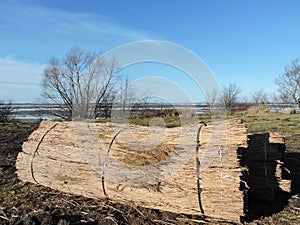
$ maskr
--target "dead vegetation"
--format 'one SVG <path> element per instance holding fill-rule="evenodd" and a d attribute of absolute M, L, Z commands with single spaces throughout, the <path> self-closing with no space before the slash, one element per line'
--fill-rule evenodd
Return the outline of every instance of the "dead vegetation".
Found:
<path fill-rule="evenodd" d="M 61 191 L 95 198 L 99 198 L 107 196 L 112 199 L 130 202 L 146 207 L 178 213 L 200 214 L 196 186 L 195 158 L 196 136 L 197 126 L 190 126 L 173 128 L 151 127 L 142 127 L 134 125 L 127 127 L 123 124 L 116 125 L 109 123 L 92 124 L 81 122 L 42 122 L 37 130 L 31 134 L 28 141 L 23 144 L 23 152 L 19 154 L 17 162 L 18 176 L 24 181 L 35 182 Z M 201 172 L 203 194 L 203 205 L 205 209 L 205 215 L 229 220 L 238 221 L 243 213 L 243 204 L 242 193 L 239 189 L 239 180 L 240 170 L 238 164 L 236 152 L 236 147 L 246 145 L 246 128 L 240 119 L 233 119 L 226 122 L 211 123 L 201 131 L 200 140 L 202 146 L 200 150 Z M 107 149 L 117 130 L 123 130 L 116 139 L 110 151 L 111 156 L 107 157 Z M 34 169 L 31 163 L 34 155 Z M 227 125 L 228 133 L 224 132 Z M 105 180 L 105 185 L 99 185 Z M 218 154 L 222 151 L 222 157 Z M 103 176 L 105 170 L 105 179 Z"/>

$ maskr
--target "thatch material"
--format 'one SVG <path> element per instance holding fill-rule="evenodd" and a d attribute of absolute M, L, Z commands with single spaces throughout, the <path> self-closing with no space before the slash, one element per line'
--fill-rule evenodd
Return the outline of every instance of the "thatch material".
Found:
<path fill-rule="evenodd" d="M 23 151 L 19 154 L 17 162 L 17 171 L 19 178 L 25 181 L 34 182 L 31 172 L 38 183 L 62 191 L 95 198 L 104 197 L 102 179 L 108 197 L 117 200 L 134 202 L 140 205 L 179 213 L 200 214 L 197 192 L 197 185 L 195 159 L 196 133 L 198 128 L 194 126 L 164 129 L 157 127 L 153 128 L 134 126 L 117 125 L 109 123 L 88 124 L 81 122 L 60 122 L 44 137 L 43 141 L 39 143 L 43 135 L 52 127 L 54 122 L 44 122 L 40 123 L 40 128 L 31 134 L 28 141 L 23 144 Z M 239 177 L 241 173 L 236 151 L 238 146 L 245 146 L 247 141 L 246 130 L 245 126 L 239 118 L 225 122 L 212 123 L 203 128 L 200 137 L 200 160 L 201 166 L 200 170 L 201 186 L 202 190 L 201 199 L 205 214 L 211 216 L 238 221 L 243 212 L 243 194 L 240 190 L 240 181 Z M 109 157 L 106 157 L 107 149 L 115 133 L 122 129 L 112 146 Z M 33 154 L 37 148 L 37 153 L 33 160 Z M 228 132 L 223 131 L 227 125 Z M 103 169 L 104 161 L 107 166 Z"/>

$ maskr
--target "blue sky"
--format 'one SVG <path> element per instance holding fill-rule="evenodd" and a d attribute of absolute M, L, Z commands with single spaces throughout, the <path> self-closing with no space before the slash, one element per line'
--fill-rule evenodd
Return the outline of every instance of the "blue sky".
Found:
<path fill-rule="evenodd" d="M 100 50 L 104 52 L 126 43 L 144 40 L 161 40 L 175 43 L 189 49 L 200 57 L 210 67 L 221 87 L 234 82 L 243 89 L 242 95 L 249 95 L 255 89 L 262 88 L 268 93 L 276 92 L 277 87 L 274 82 L 275 78 L 283 71 L 283 67 L 292 60 L 300 56 L 300 13 L 300 0 L 275 0 L 255 1 L 229 0 L 225 1 L 219 0 L 204 1 L 200 0 L 188 0 L 184 1 L 172 0 L 130 0 L 126 1 L 116 0 L 105 1 L 61 0 L 0 0 L 0 99 L 11 99 L 15 102 L 35 102 L 39 100 L 40 92 L 39 86 L 44 68 L 50 58 L 54 56 L 60 58 L 72 47 L 79 46 L 86 50 Z M 180 72 L 173 69 L 164 69 L 160 66 L 148 68 L 140 66 L 134 69 L 129 68 L 126 73 L 132 73 L 135 80 L 141 74 L 151 76 L 161 73 L 168 78 L 175 78 L 197 100 L 198 93 L 189 81 L 181 77 Z"/>

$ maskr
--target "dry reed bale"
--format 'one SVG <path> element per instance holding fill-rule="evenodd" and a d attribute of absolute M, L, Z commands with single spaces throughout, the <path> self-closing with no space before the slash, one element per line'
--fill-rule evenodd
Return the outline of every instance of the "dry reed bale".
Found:
<path fill-rule="evenodd" d="M 279 185 L 280 189 L 286 192 L 291 192 L 291 180 L 280 179 L 279 181 Z"/>
<path fill-rule="evenodd" d="M 285 139 L 283 134 L 279 132 L 271 132 L 269 138 L 269 142 L 272 143 L 284 144 L 285 143 Z"/>
<path fill-rule="evenodd" d="M 40 156 L 35 159 L 37 161 L 34 165 L 34 176 L 36 180 L 39 184 L 70 193 L 74 193 L 89 197 L 99 196 L 99 190 L 101 190 L 101 182 L 100 175 L 93 170 L 91 170 L 89 164 L 82 162 L 81 164 L 64 162 L 50 159 Z M 31 168 L 21 163 L 31 161 L 32 155 L 22 154 L 18 156 L 17 164 L 18 170 L 18 177 L 24 181 L 27 181 L 35 183 L 31 175 L 29 176 L 27 175 L 31 174 L 30 169 Z"/>
<path fill-rule="evenodd" d="M 284 167 L 283 163 L 277 165 L 276 173 L 276 177 L 280 178 L 279 181 L 279 187 L 283 190 L 287 192 L 290 192 L 291 190 L 291 180 L 290 176 L 284 168 Z"/>
<path fill-rule="evenodd" d="M 38 142 L 47 131 L 54 125 L 56 125 L 53 129 L 54 132 L 51 132 L 51 136 L 47 135 L 44 137 L 43 141 L 44 143 L 59 144 L 71 146 L 74 146 L 74 136 L 72 132 L 66 132 L 64 131 L 72 129 L 72 122 L 67 122 L 61 123 L 59 122 L 55 123 L 50 121 L 42 121 L 39 126 L 38 130 L 34 131 L 29 137 L 28 142 Z"/>
<path fill-rule="evenodd" d="M 195 163 L 195 142 L 197 127 L 172 128 L 166 129 L 162 136 L 161 130 L 149 130 L 149 128 L 132 125 L 127 126 L 108 123 L 84 124 L 69 122 L 62 122 L 57 124 L 44 138 L 39 147 L 38 152 L 34 159 L 33 170 L 35 178 L 40 184 L 63 191 L 94 198 L 105 197 L 101 183 L 103 163 L 106 152 L 113 136 L 118 130 L 123 129 L 113 144 L 105 173 L 105 188 L 109 198 L 134 202 L 139 205 L 179 213 L 200 214 L 197 192 L 197 183 Z M 247 141 L 246 127 L 240 119 L 226 121 L 227 129 L 225 134 L 223 128 L 226 122 L 212 123 L 202 130 L 200 156 L 201 163 L 207 162 L 207 168 L 200 167 L 200 171 L 202 194 L 202 202 L 206 215 L 217 217 L 222 217 L 238 221 L 243 212 L 243 204 L 242 193 L 239 188 L 240 167 L 237 160 L 237 146 L 244 146 Z M 44 134 L 53 126 L 54 122 L 42 122 L 39 128 L 31 134 L 27 142 L 23 143 L 23 151 L 19 155 L 17 161 L 17 173 L 21 180 L 34 182 L 31 173 L 30 164 L 34 152 Z M 180 158 L 180 153 L 185 151 L 192 153 L 189 160 L 183 164 L 177 165 L 174 161 L 167 165 L 172 166 L 174 172 L 160 182 L 146 182 L 153 179 L 152 174 L 164 172 L 162 163 L 171 157 Z M 127 181 L 134 178 L 135 174 L 146 180 L 144 184 L 134 185 Z M 120 163 L 128 167 L 124 170 L 109 170 L 113 167 L 117 168 Z M 123 183 L 118 182 L 117 178 L 123 179 Z M 150 144 L 155 143 L 155 148 Z M 148 169 L 140 169 L 144 167 Z"/>
<path fill-rule="evenodd" d="M 243 202 L 242 197 L 242 193 L 239 189 L 239 179 L 240 169 L 237 161 L 236 152 L 236 148 L 223 148 L 221 151 L 222 155 L 221 159 L 218 154 L 211 163 L 209 167 L 205 168 L 201 173 L 201 181 L 203 205 L 205 211 L 208 215 L 212 215 L 216 214 L 228 217 L 228 211 L 232 213 L 236 213 L 235 220 L 237 219 L 237 215 L 242 215 Z M 235 216 L 231 215 L 231 219 Z M 230 210 L 225 210 L 226 208 Z"/>
<path fill-rule="evenodd" d="M 207 126 L 203 127 L 202 130 L 200 138 L 200 144 L 205 145 L 211 142 L 212 142 L 216 145 L 229 146 L 246 146 L 247 142 L 247 130 L 244 123 L 243 122 L 240 118 L 230 120 L 208 123 Z"/>

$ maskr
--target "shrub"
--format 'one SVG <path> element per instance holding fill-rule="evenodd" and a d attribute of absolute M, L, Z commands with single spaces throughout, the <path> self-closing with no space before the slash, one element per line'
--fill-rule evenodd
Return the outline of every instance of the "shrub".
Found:
<path fill-rule="evenodd" d="M 11 120 L 11 116 L 13 108 L 12 107 L 12 103 L 11 101 L 7 102 L 6 102 L 2 100 L 0 100 L 0 122 L 9 122 Z"/>

